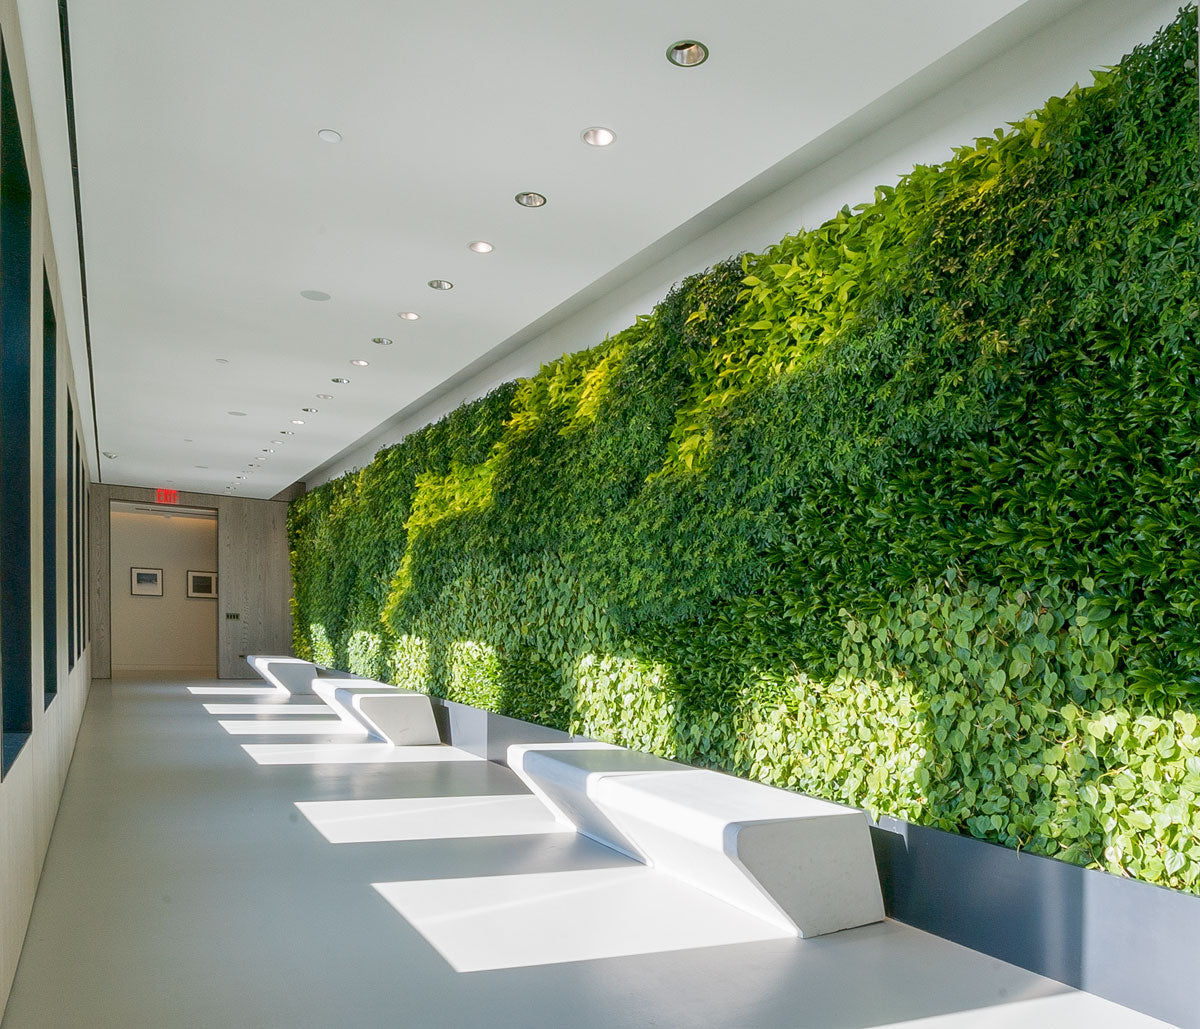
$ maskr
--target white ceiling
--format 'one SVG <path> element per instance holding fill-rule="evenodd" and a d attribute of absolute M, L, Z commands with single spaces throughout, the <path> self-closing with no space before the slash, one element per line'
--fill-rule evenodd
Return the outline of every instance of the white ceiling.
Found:
<path fill-rule="evenodd" d="M 99 462 L 106 481 L 269 498 L 679 226 L 924 71 L 1016 10 L 1061 10 L 1065 0 L 770 0 L 750 6 L 704 0 L 613 0 L 601 6 L 477 0 L 432 4 L 375 0 L 210 0 L 202 5 L 140 0 L 71 0 L 69 14 L 99 449 L 119 455 Z M 713 56 L 701 67 L 681 71 L 666 62 L 665 48 L 680 37 L 704 39 Z M 579 133 L 592 124 L 612 127 L 618 140 L 606 150 L 583 145 Z M 541 210 L 519 208 L 512 196 L 529 188 L 550 198 Z M 340 145 L 317 140 L 325 126 L 343 133 Z M 496 245 L 487 256 L 466 249 L 477 238 Z M 425 286 L 435 276 L 456 284 L 444 294 Z M 324 290 L 329 302 L 306 301 L 301 290 Z M 421 313 L 419 322 L 398 319 L 404 309 Z"/>

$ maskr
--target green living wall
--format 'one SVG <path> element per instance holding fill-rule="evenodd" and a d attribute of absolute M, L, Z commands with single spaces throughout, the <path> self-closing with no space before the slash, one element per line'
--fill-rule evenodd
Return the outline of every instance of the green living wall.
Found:
<path fill-rule="evenodd" d="M 1146 47 L 1020 122 L 876 192 L 874 202 L 685 281 L 631 328 L 461 408 L 378 455 L 372 464 L 294 501 L 290 516 L 297 654 L 453 699 L 1008 845 L 1193 891 L 1200 890 L 1200 322 L 1196 8 L 1190 5 Z"/>

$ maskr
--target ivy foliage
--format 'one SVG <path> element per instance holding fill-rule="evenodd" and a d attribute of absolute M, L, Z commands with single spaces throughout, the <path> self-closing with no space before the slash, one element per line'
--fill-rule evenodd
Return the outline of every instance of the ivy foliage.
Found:
<path fill-rule="evenodd" d="M 379 454 L 369 466 L 295 500 L 290 511 L 296 653 L 465 702 L 1005 844 L 1179 888 L 1200 891 L 1200 349 L 1196 9 L 1190 5 L 1146 47 L 1028 117 L 876 192 L 873 202 L 680 283 L 649 315 L 618 335 L 469 404 Z"/>

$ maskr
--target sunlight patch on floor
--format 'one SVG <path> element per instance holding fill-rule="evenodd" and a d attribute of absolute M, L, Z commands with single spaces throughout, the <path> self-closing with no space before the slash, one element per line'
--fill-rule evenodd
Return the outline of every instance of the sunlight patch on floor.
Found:
<path fill-rule="evenodd" d="M 528 795 L 502 795 L 297 802 L 296 806 L 316 829 L 331 843 L 352 843 L 533 835 L 574 832 L 573 827 L 557 822 L 539 799 Z"/>
<path fill-rule="evenodd" d="M 1072 1026 L 1085 1026 L 1089 1029 L 1136 1029 L 1155 1026 L 1166 1027 L 1166 1023 L 1086 993 L 1070 991 L 1063 986 L 1065 992 L 1050 996 L 1016 1000 L 1010 1003 L 891 1023 L 880 1023 L 878 1029 L 1013 1029 L 1061 1029 Z"/>
<path fill-rule="evenodd" d="M 484 759 L 453 747 L 436 745 L 405 747 L 395 747 L 387 743 L 369 743 L 294 744 L 242 744 L 243 749 L 260 765 L 313 765 L 479 761 Z"/>
<path fill-rule="evenodd" d="M 225 731 L 231 735 L 281 735 L 358 736 L 366 739 L 367 734 L 363 726 L 352 726 L 340 719 L 300 720 L 250 719 L 223 719 L 218 722 Z"/>
<path fill-rule="evenodd" d="M 282 695 L 280 690 L 268 687 L 198 686 L 187 687 L 189 693 L 196 696 L 278 696 Z"/>
<path fill-rule="evenodd" d="M 372 884 L 376 889 L 458 972 L 545 965 L 787 938 L 791 935 L 736 908 L 644 866 Z"/>
<path fill-rule="evenodd" d="M 212 715 L 328 715 L 330 710 L 325 704 L 313 704 L 277 702 L 273 703 L 207 703 L 203 705 L 206 711 Z"/>

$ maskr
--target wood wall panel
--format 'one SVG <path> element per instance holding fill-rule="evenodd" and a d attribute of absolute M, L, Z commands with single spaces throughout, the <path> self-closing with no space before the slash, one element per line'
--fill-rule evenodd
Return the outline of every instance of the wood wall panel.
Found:
<path fill-rule="evenodd" d="M 111 674 L 111 595 L 109 587 L 110 562 L 109 498 L 103 493 L 111 487 L 94 484 L 90 487 L 89 524 L 89 559 L 92 573 L 87 585 L 92 639 L 91 646 L 93 677 L 108 678 Z"/>
<path fill-rule="evenodd" d="M 286 504 L 272 501 L 259 501 L 229 498 L 218 510 L 218 536 L 220 608 L 218 630 L 218 673 L 223 678 L 254 677 L 244 658 L 249 653 L 291 654 L 290 571 L 286 534 Z M 228 618 L 231 613 L 240 615 L 236 621 Z"/>

